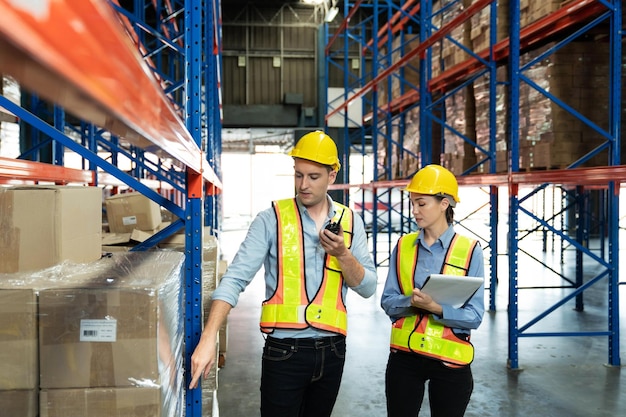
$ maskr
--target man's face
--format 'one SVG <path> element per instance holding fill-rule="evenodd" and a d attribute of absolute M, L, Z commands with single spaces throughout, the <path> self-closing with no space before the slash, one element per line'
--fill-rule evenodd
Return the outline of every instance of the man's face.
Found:
<path fill-rule="evenodd" d="M 334 182 L 336 178 L 336 171 L 329 171 L 327 167 L 318 163 L 298 158 L 294 158 L 295 163 L 294 168 L 295 183 L 296 191 L 301 201 L 305 207 L 311 207 L 324 202 L 326 197 L 328 186 Z"/>

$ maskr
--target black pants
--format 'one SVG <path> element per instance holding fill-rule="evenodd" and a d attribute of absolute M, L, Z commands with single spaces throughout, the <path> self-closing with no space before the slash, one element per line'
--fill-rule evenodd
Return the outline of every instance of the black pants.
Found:
<path fill-rule="evenodd" d="M 448 367 L 440 361 L 428 358 L 417 354 L 400 351 L 392 351 L 389 356 L 386 372 L 386 393 L 388 417 L 414 417 L 418 416 L 422 403 L 427 380 L 431 414 L 432 417 L 459 417 L 463 416 L 468 405 L 473 388 L 473 379 L 470 366 L 458 368 Z"/>
<path fill-rule="evenodd" d="M 279 339 L 268 337 L 263 352 L 261 386 L 261 416 L 266 417 L 330 417 L 338 394 L 344 366 L 346 349 L 345 336 L 335 336 L 318 339 Z"/>

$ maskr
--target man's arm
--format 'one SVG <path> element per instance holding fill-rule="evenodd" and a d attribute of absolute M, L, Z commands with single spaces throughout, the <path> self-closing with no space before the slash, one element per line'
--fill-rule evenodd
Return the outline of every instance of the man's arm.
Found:
<path fill-rule="evenodd" d="M 220 328 L 225 321 L 232 307 L 229 303 L 221 300 L 212 300 L 210 309 L 209 316 L 199 342 L 194 351 L 191 357 L 191 373 L 192 377 L 189 388 L 193 389 L 197 387 L 201 376 L 207 378 L 210 371 L 214 365 L 216 360 L 217 334 Z"/>

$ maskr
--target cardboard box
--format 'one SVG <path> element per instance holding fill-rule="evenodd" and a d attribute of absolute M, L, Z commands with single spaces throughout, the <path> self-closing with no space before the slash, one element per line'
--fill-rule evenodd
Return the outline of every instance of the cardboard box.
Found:
<path fill-rule="evenodd" d="M 39 414 L 39 404 L 38 406 L 39 389 L 33 390 L 16 390 L 4 391 L 0 390 L 0 407 L 1 413 L 0 415 L 10 417 L 37 417 Z"/>
<path fill-rule="evenodd" d="M 37 315 L 37 301 L 35 291 L 28 289 L 0 289 L 0 390 L 30 390 L 38 388 Z M 0 410 L 4 410 L 1 406 Z"/>
<path fill-rule="evenodd" d="M 110 233 L 132 233 L 134 229 L 149 231 L 156 229 L 161 222 L 161 210 L 159 205 L 142 194 L 138 192 L 129 192 L 131 193 L 118 194 L 105 199 L 105 204 L 109 229 Z"/>
<path fill-rule="evenodd" d="M 184 255 L 178 252 L 117 252 L 93 265 L 93 269 L 65 275 L 64 281 L 70 283 L 61 288 L 43 288 L 39 294 L 39 343 L 40 387 L 44 389 L 149 386 L 170 386 L 169 391 L 180 392 L 184 341 L 182 282 Z"/>
<path fill-rule="evenodd" d="M 42 390 L 40 394 L 40 417 L 109 417 L 113 416 L 138 417 L 176 416 L 178 414 L 169 414 L 163 409 L 160 389 L 156 387 L 136 387 L 134 388 L 105 388 L 46 390 Z"/>
<path fill-rule="evenodd" d="M 43 269 L 67 260 L 80 263 L 93 261 L 101 257 L 102 201 L 102 191 L 99 187 L 43 186 L 21 186 L 0 189 L 0 272 L 7 273 Z"/>
<path fill-rule="evenodd" d="M 219 417 L 219 410 L 217 393 L 217 389 L 205 389 L 203 386 L 202 391 L 202 417 Z"/>

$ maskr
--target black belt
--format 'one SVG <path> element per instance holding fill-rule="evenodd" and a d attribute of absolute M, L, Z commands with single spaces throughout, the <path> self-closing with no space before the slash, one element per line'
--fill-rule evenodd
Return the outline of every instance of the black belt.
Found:
<path fill-rule="evenodd" d="M 300 348 L 311 348 L 318 349 L 331 346 L 341 342 L 345 342 L 345 336 L 332 336 L 317 338 L 277 338 L 268 336 L 268 340 L 273 344 L 281 345 L 295 349 Z"/>

